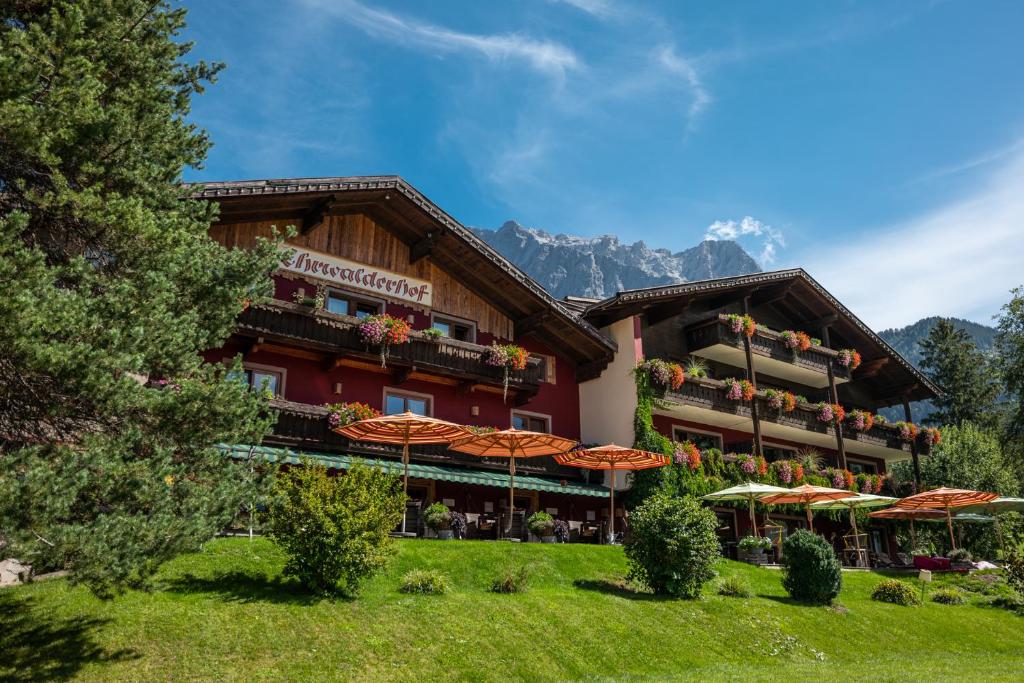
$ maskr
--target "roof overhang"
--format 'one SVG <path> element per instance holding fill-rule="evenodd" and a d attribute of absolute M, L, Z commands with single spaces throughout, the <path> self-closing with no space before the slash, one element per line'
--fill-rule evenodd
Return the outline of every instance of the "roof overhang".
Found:
<path fill-rule="evenodd" d="M 413 261 L 429 256 L 434 263 L 470 288 L 513 320 L 517 338 L 528 334 L 577 362 L 580 379 L 596 376 L 610 361 L 617 346 L 578 314 L 554 298 L 536 282 L 399 176 L 368 176 L 216 182 L 188 185 L 194 198 L 216 201 L 220 206 L 219 224 L 278 220 L 305 232 L 315 229 L 327 216 L 360 213 L 366 215 L 393 233 L 409 247 Z"/>
<path fill-rule="evenodd" d="M 704 300 L 720 306 L 749 296 L 752 306 L 764 303 L 786 306 L 795 320 L 794 325 L 801 324 L 811 333 L 827 323 L 833 335 L 833 348 L 842 345 L 858 349 L 865 360 L 852 379 L 873 379 L 877 389 L 877 402 L 882 405 L 893 405 L 908 401 L 927 399 L 940 395 L 941 391 L 923 373 L 896 351 L 801 268 L 681 283 L 682 284 L 627 290 L 587 307 L 582 314 L 585 319 L 600 327 L 630 316 L 645 314 L 661 317 L 690 303 Z"/>

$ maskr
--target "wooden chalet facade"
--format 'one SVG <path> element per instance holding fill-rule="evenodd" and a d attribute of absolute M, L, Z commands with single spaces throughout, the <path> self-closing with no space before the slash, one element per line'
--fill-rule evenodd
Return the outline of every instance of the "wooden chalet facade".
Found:
<path fill-rule="evenodd" d="M 362 177 L 212 183 L 196 188 L 195 196 L 220 203 L 220 217 L 210 235 L 224 246 L 246 248 L 273 229 L 294 225 L 299 233 L 288 242 L 296 254 L 275 275 L 275 300 L 250 307 L 240 315 L 237 331 L 224 347 L 207 353 L 211 363 L 241 355 L 251 381 L 271 383 L 280 419 L 264 446 L 314 455 L 341 469 L 352 455 L 393 461 L 397 450 L 348 442 L 328 428 L 325 404 L 360 401 L 386 413 L 409 409 L 463 424 L 547 431 L 587 443 L 632 444 L 636 395 L 631 372 L 644 357 L 678 361 L 701 357 L 709 368 L 707 379 L 690 379 L 667 396 L 655 414 L 655 427 L 668 437 L 774 459 L 808 446 L 819 450 L 839 467 L 884 474 L 888 462 L 917 455 L 887 426 L 849 435 L 802 408 L 783 414 L 769 408 L 761 396 L 741 405 L 727 399 L 724 377 L 747 377 L 759 387 L 790 390 L 812 400 L 871 410 L 934 396 L 933 385 L 800 269 L 622 292 L 602 302 L 576 298 L 559 301 L 399 177 Z M 413 449 L 414 479 L 409 492 L 424 503 L 441 500 L 482 520 L 505 513 L 506 463 L 457 454 L 439 446 Z M 517 462 L 523 484 L 515 506 L 525 511 L 548 510 L 586 530 L 607 518 L 608 482 L 595 473 L 560 466 L 548 457 Z M 378 352 L 362 342 L 357 327 L 361 317 L 382 312 L 405 320 L 413 327 L 409 342 L 392 348 L 384 368 Z M 519 344 L 530 353 L 526 368 L 511 375 L 507 398 L 503 398 L 503 371 L 484 362 L 485 349 L 493 342 Z M 820 337 L 820 344 L 796 355 L 779 341 L 781 330 L 800 329 Z M 749 341 L 730 332 L 724 315 L 748 313 L 761 325 Z M 852 372 L 835 362 L 841 348 L 857 348 L 864 360 Z M 437 341 L 421 334 L 428 327 L 442 328 L 448 335 Z M 731 521 L 735 535 L 744 533 L 742 516 Z M 323 309 L 308 304 L 318 292 L 325 297 Z"/>

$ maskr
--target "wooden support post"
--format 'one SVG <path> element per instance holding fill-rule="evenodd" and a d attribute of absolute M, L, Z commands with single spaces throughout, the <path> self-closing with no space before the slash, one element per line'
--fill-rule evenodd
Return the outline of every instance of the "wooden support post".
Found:
<path fill-rule="evenodd" d="M 845 446 L 842 431 L 842 425 L 838 423 L 834 426 L 837 445 L 838 463 L 841 469 L 847 469 L 847 464 L 845 450 Z M 826 365 L 829 390 L 829 401 L 834 404 L 839 404 L 832 363 L 831 361 Z M 831 348 L 829 331 L 830 331 L 829 325 L 825 325 L 821 331 L 823 345 L 828 348 Z"/>
<path fill-rule="evenodd" d="M 751 412 L 754 435 L 754 455 L 758 457 L 763 457 L 763 449 L 760 423 L 759 419 L 757 399 L 755 397 L 751 402 Z M 757 386 L 756 375 L 753 365 L 753 359 L 750 338 L 744 334 L 744 347 L 746 363 L 747 380 L 751 382 L 755 387 Z M 749 315 L 749 295 L 743 298 L 743 315 Z"/>
<path fill-rule="evenodd" d="M 919 492 L 921 484 L 920 464 L 919 455 L 916 440 L 910 443 L 913 465 L 915 485 Z M 904 410 L 905 418 L 906 422 L 912 422 L 912 413 L 909 401 L 905 396 L 902 401 Z"/>

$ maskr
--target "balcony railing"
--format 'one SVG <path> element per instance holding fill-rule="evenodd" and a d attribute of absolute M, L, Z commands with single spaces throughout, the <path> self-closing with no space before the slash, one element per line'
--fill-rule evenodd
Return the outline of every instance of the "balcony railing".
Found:
<path fill-rule="evenodd" d="M 379 362 L 379 350 L 364 343 L 358 329 L 360 320 L 354 317 L 339 315 L 297 304 L 274 301 L 249 307 L 239 316 L 238 333 L 252 337 L 262 337 L 268 342 L 281 342 L 313 349 L 325 354 Z M 499 387 L 503 384 L 503 368 L 488 365 L 485 361 L 486 346 L 445 338 L 432 340 L 413 330 L 407 343 L 390 346 L 387 366 L 458 378 L 468 382 Z M 545 375 L 544 358 L 529 356 L 525 370 L 509 372 L 509 390 L 535 394 Z"/>
<path fill-rule="evenodd" d="M 758 327 L 750 341 L 752 353 L 759 356 L 790 364 L 826 376 L 830 364 L 835 378 L 839 381 L 850 380 L 850 371 L 836 362 L 837 351 L 818 345 L 813 345 L 806 351 L 796 352 L 784 345 L 779 332 Z M 733 333 L 729 327 L 726 315 L 719 317 L 686 331 L 687 348 L 691 353 L 716 345 L 724 345 L 743 351 L 743 336 Z"/>
<path fill-rule="evenodd" d="M 719 380 L 699 378 L 688 378 L 678 390 L 666 392 L 664 398 L 671 402 L 752 418 L 751 401 L 735 401 L 727 398 L 727 385 Z M 758 402 L 758 417 L 763 422 L 770 422 L 803 431 L 834 435 L 832 424 L 819 421 L 816 405 L 798 404 L 794 411 L 787 412 L 771 407 L 762 391 L 758 390 L 753 400 Z M 859 442 L 870 446 L 905 451 L 909 447 L 900 439 L 898 431 L 890 425 L 874 424 L 870 430 L 860 432 L 847 428 L 842 429 L 844 440 Z"/>
<path fill-rule="evenodd" d="M 364 456 L 368 458 L 391 458 L 401 460 L 401 445 L 351 441 L 330 429 L 327 420 L 328 410 L 324 407 L 276 399 L 271 401 L 271 406 L 279 416 L 271 435 L 264 440 L 267 444 L 285 446 L 300 451 L 336 452 Z M 444 444 L 432 445 L 419 445 L 410 446 L 410 459 L 417 462 L 441 464 L 455 464 L 473 468 L 504 472 L 508 471 L 508 460 L 503 458 L 483 458 L 450 450 Z M 559 465 L 552 457 L 517 458 L 516 470 L 523 473 L 579 481 L 587 475 L 581 469 Z"/>

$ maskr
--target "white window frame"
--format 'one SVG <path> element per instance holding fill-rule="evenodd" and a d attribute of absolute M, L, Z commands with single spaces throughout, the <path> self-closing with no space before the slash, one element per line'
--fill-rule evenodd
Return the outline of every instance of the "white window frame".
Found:
<path fill-rule="evenodd" d="M 389 394 L 406 398 L 422 399 L 426 401 L 427 405 L 427 417 L 433 417 L 434 409 L 434 396 L 431 394 L 409 391 L 394 387 L 384 386 L 382 393 L 381 412 L 386 414 L 387 406 L 387 398 Z"/>
<path fill-rule="evenodd" d="M 337 297 L 347 299 L 349 303 L 363 303 L 378 305 L 378 314 L 386 313 L 387 308 L 386 301 L 376 297 L 364 295 L 360 293 L 337 287 L 327 287 L 325 296 L 329 298 L 332 294 L 341 295 Z M 344 315 L 329 312 L 327 309 L 327 300 L 325 299 L 323 312 L 333 315 Z M 357 317 L 354 306 L 347 315 L 349 317 Z"/>
<path fill-rule="evenodd" d="M 277 392 L 274 393 L 275 397 L 284 398 L 287 378 L 287 369 L 282 367 L 244 361 L 242 364 L 243 370 L 270 372 L 280 375 L 280 379 Z M 249 384 L 250 388 L 259 389 L 253 384 Z"/>
<path fill-rule="evenodd" d="M 465 326 L 470 329 L 470 339 L 464 340 L 470 343 L 476 343 L 478 336 L 478 328 L 476 322 L 471 320 L 441 312 L 431 311 L 430 318 L 431 327 L 433 327 L 436 319 L 440 318 L 449 325 L 453 323 Z M 452 339 L 456 341 L 462 341 L 460 340 Z"/>
<path fill-rule="evenodd" d="M 722 433 L 703 429 L 691 428 L 683 425 L 673 424 L 672 427 L 672 440 L 678 442 L 677 433 L 679 431 L 715 437 L 718 441 L 717 449 L 724 452 L 724 437 Z"/>
<path fill-rule="evenodd" d="M 517 414 L 527 417 L 545 420 L 547 427 L 546 433 L 553 434 L 552 428 L 553 426 L 551 414 L 546 414 L 530 411 L 515 409 L 510 409 L 509 416 L 509 423 L 510 429 L 513 425 L 514 417 Z"/>

